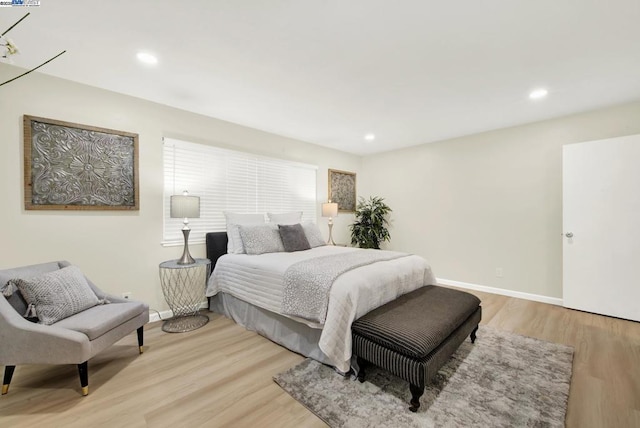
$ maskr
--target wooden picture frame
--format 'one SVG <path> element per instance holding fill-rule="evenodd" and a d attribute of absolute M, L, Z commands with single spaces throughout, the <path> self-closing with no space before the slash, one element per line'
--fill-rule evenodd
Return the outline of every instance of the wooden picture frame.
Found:
<path fill-rule="evenodd" d="M 356 174 L 351 172 L 329 169 L 328 172 L 328 199 L 332 202 L 338 203 L 338 212 L 355 212 L 356 206 Z"/>
<path fill-rule="evenodd" d="M 138 134 L 25 115 L 24 116 L 24 198 L 26 210 L 139 210 Z"/>

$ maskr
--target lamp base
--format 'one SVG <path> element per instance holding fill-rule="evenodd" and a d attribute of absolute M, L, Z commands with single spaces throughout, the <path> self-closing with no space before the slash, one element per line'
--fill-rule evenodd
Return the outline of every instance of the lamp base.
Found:
<path fill-rule="evenodd" d="M 336 245 L 332 237 L 332 231 L 333 225 L 332 220 L 330 217 L 328 227 L 329 225 L 329 238 L 327 244 L 335 246 Z"/>
<path fill-rule="evenodd" d="M 180 259 L 177 260 L 177 264 L 183 265 L 194 264 L 196 260 L 190 255 L 188 245 L 188 240 L 190 229 L 188 228 L 183 228 L 182 230 L 184 238 L 184 246 L 183 253 Z"/>

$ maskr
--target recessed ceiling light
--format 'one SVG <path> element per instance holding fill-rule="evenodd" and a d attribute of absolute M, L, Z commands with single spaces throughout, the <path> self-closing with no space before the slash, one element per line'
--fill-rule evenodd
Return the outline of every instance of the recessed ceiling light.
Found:
<path fill-rule="evenodd" d="M 138 53 L 137 54 L 137 59 L 142 62 L 146 64 L 153 65 L 157 64 L 158 60 L 155 56 L 149 53 L 145 52 L 140 52 Z"/>
<path fill-rule="evenodd" d="M 364 135 L 364 139 L 367 141 L 371 141 L 375 140 L 375 134 L 371 133 Z"/>
<path fill-rule="evenodd" d="M 548 94 L 548 90 L 543 88 L 539 88 L 530 92 L 529 97 L 531 99 L 540 99 L 545 98 Z"/>

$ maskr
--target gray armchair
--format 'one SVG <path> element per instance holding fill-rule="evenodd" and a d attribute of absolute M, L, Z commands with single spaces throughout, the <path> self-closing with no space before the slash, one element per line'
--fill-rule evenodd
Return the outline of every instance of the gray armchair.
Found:
<path fill-rule="evenodd" d="M 30 321 L 23 316 L 27 311 L 27 305 L 20 292 L 15 292 L 9 297 L 0 297 L 0 364 L 5 366 L 2 395 L 6 394 L 16 365 L 31 364 L 77 364 L 83 396 L 88 394 L 88 360 L 133 331 L 137 329 L 139 352 L 142 353 L 143 339 L 143 327 L 149 320 L 148 306 L 143 303 L 124 299 L 104 293 L 86 277 L 89 285 L 99 299 L 106 299 L 111 303 L 95 306 L 49 325 L 45 325 Z M 66 260 L 4 270 L 0 270 L 0 288 L 13 279 L 19 278 L 28 279 L 70 266 Z"/>

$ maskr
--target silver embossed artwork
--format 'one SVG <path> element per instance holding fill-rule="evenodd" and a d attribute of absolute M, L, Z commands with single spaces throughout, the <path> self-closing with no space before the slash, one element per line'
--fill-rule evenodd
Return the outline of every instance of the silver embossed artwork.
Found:
<path fill-rule="evenodd" d="M 138 135 L 130 133 L 105 129 L 35 117 L 24 115 L 25 186 L 25 209 L 108 210 L 139 210 L 137 157 L 138 145 Z"/>
<path fill-rule="evenodd" d="M 328 199 L 338 204 L 338 210 L 341 212 L 354 212 L 356 207 L 356 174 L 351 172 L 328 169 L 328 186 L 329 192 Z"/>

